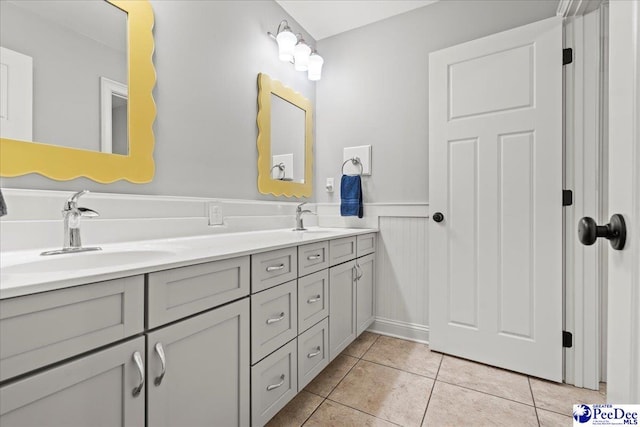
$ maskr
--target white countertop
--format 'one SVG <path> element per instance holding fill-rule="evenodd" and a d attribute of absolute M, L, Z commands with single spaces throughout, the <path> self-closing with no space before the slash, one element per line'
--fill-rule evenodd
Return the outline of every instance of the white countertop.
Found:
<path fill-rule="evenodd" d="M 375 229 L 332 228 L 312 227 L 307 232 L 296 232 L 289 229 L 259 231 L 141 241 L 102 245 L 102 251 L 48 256 L 40 256 L 41 251 L 60 248 L 40 248 L 36 250 L 7 252 L 0 253 L 0 299 L 4 299 L 102 281 L 240 256 L 304 244 L 379 231 Z M 46 263 L 57 263 L 55 258 L 74 267 L 58 270 L 41 267 Z M 125 264 L 120 261 L 108 262 L 109 254 L 115 254 L 120 257 L 128 253 L 132 255 Z M 97 260 L 102 255 L 100 266 L 83 265 L 83 258 Z M 135 255 L 141 253 L 146 256 L 137 261 Z M 74 264 L 77 259 L 77 268 Z"/>

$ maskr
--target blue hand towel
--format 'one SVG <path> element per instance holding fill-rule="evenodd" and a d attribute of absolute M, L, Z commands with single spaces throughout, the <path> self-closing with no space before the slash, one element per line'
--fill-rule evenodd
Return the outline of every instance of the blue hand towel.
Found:
<path fill-rule="evenodd" d="M 8 215 L 7 214 L 7 208 L 1 189 L 0 190 L 0 216 Z"/>
<path fill-rule="evenodd" d="M 361 219 L 363 216 L 363 200 L 361 182 L 361 177 L 358 175 L 353 176 L 343 175 L 341 179 L 341 216 L 357 216 Z"/>

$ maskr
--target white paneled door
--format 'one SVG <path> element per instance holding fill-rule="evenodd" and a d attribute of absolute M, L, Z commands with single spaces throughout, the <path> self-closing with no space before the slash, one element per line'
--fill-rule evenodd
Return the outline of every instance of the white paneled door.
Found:
<path fill-rule="evenodd" d="M 430 346 L 434 350 L 556 381 L 562 380 L 562 18 L 552 18 L 431 53 L 429 60 L 429 95 L 430 239 L 429 256 Z"/>

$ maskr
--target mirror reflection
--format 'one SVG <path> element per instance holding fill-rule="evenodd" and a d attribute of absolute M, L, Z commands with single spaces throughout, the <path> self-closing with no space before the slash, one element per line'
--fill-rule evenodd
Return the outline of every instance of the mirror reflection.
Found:
<path fill-rule="evenodd" d="M 127 13 L 105 0 L 73 1 L 54 0 L 46 1 L 18 0 L 1 0 L 0 5 L 0 41 L 2 48 L 0 102 L 1 110 L 0 137 L 124 155 L 128 154 L 127 91 Z"/>
<path fill-rule="evenodd" d="M 304 183 L 305 147 L 305 110 L 272 93 L 271 98 L 271 163 L 272 179 Z"/>

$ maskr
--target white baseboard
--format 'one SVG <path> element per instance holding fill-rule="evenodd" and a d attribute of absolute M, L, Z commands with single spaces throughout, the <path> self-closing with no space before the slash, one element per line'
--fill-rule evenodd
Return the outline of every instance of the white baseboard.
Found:
<path fill-rule="evenodd" d="M 383 318 L 376 317 L 374 323 L 369 327 L 368 331 L 384 335 L 408 340 L 428 344 L 429 340 L 429 330 L 428 326 L 415 324 Z"/>

